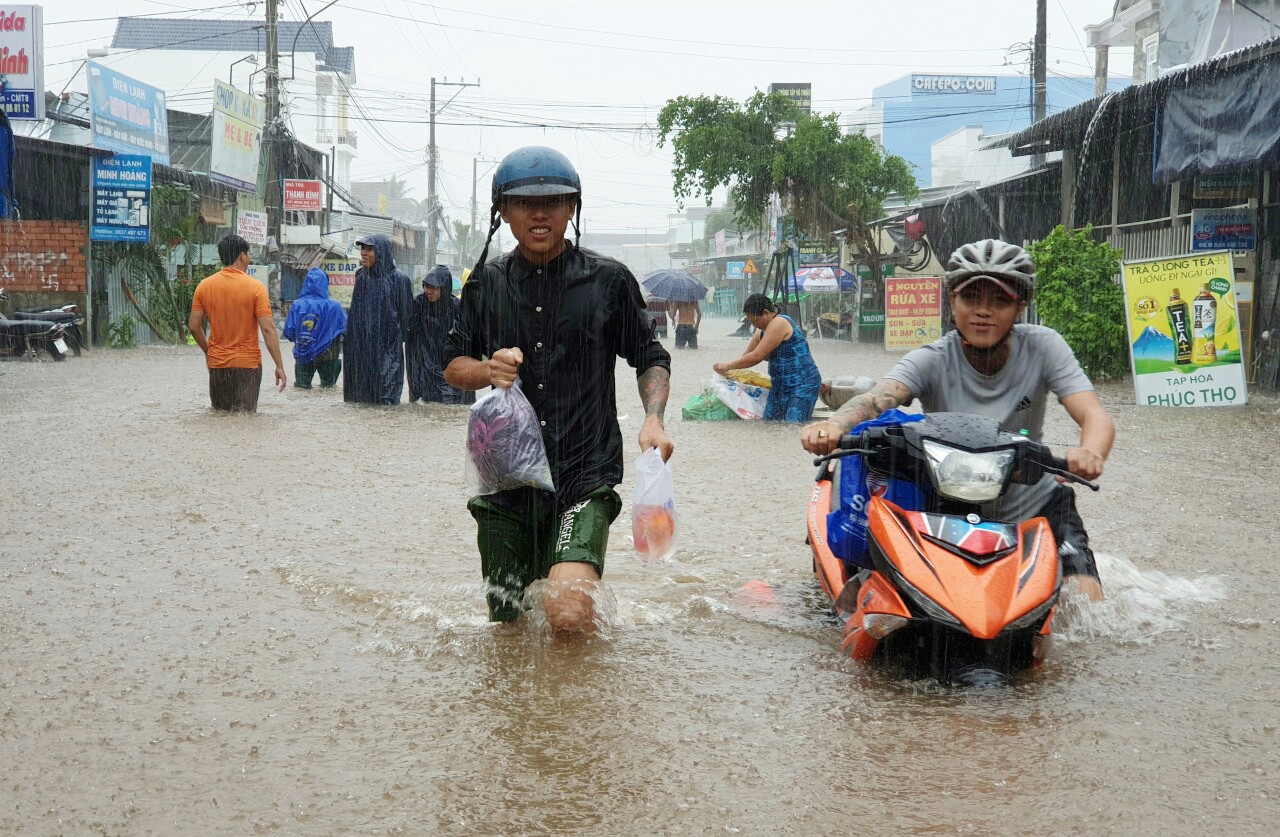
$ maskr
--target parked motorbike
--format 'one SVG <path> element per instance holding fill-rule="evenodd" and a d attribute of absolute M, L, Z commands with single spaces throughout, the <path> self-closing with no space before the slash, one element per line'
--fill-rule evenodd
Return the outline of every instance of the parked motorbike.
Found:
<path fill-rule="evenodd" d="M 980 506 L 1004 495 L 1012 484 L 1031 485 L 1049 473 L 1098 490 L 1098 486 L 1074 475 L 1045 445 L 1001 431 L 996 420 L 967 414 L 934 413 L 917 422 L 875 427 L 842 438 L 838 450 L 814 460 L 819 468 L 808 511 L 808 534 L 816 578 L 846 627 L 841 651 L 859 662 L 896 661 L 911 675 L 959 685 L 1002 684 L 1017 672 L 1040 664 L 1063 580 L 1054 537 L 1045 517 L 1015 523 L 982 518 Z M 852 567 L 833 553 L 828 536 L 828 514 L 834 510 L 840 458 L 861 456 L 872 487 L 866 508 L 869 568 Z M 905 480 L 917 490 L 897 493 L 916 497 L 920 508 L 906 508 L 883 497 L 888 480 Z"/>
<path fill-rule="evenodd" d="M 80 313 L 77 304 L 19 309 L 12 314 L 12 320 L 39 320 L 58 323 L 64 326 L 66 337 L 75 355 L 79 357 L 82 351 L 88 351 L 89 347 L 83 338 L 81 327 L 85 322 L 85 317 Z"/>
<path fill-rule="evenodd" d="M 0 315 L 0 358 L 36 358 L 38 351 L 46 351 L 57 361 L 65 360 L 69 352 L 67 340 L 68 335 L 65 323 L 41 319 L 8 319 Z M 8 294 L 0 288 L 0 302 L 8 301 Z"/>

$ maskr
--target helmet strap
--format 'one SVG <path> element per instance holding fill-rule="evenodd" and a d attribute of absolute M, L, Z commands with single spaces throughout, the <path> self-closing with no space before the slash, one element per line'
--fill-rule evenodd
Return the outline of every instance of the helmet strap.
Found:
<path fill-rule="evenodd" d="M 580 221 L 582 205 L 581 197 L 579 196 L 575 213 L 572 223 L 575 234 L 574 246 L 575 250 L 580 249 L 580 240 L 581 236 L 580 227 Z"/>
<path fill-rule="evenodd" d="M 486 262 L 490 244 L 494 235 L 501 225 L 501 215 L 497 204 L 494 204 L 491 208 L 490 226 L 483 249 L 472 271 L 477 272 Z"/>

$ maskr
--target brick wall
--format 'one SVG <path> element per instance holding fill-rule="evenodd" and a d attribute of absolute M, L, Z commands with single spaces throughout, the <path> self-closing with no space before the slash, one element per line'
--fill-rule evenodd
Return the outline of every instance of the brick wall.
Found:
<path fill-rule="evenodd" d="M 0 285 L 12 294 L 71 293 L 85 294 L 87 285 L 87 255 L 88 234 L 86 223 L 71 221 L 26 221 L 0 220 Z"/>

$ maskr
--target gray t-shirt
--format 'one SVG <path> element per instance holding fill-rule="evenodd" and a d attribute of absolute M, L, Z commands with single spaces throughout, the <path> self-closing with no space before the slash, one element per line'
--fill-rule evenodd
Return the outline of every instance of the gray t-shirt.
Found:
<path fill-rule="evenodd" d="M 1010 337 L 1010 357 L 1000 372 L 990 376 L 979 373 L 964 356 L 959 332 L 954 330 L 932 344 L 907 353 L 885 377 L 903 384 L 921 402 L 924 412 L 955 412 L 976 414 L 997 419 L 1003 430 L 1017 434 L 1024 430 L 1031 440 L 1041 441 L 1047 396 L 1050 391 L 1059 399 L 1094 388 L 1066 342 L 1055 330 L 1040 326 L 1017 324 Z M 1005 496 L 983 508 L 984 516 L 1013 522 L 1025 520 L 1041 510 L 1055 484 L 1055 478 L 1048 474 L 1034 486 L 1012 485 Z"/>

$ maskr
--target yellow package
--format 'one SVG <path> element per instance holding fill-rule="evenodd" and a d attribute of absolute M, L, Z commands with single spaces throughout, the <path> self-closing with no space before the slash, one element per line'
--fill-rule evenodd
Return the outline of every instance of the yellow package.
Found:
<path fill-rule="evenodd" d="M 760 387 L 766 389 L 771 389 L 771 380 L 768 375 L 759 372 L 751 369 L 738 369 L 728 371 L 724 377 L 746 385 Z"/>

